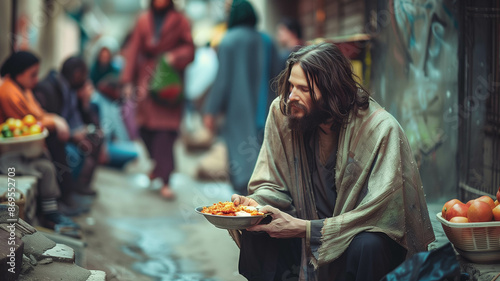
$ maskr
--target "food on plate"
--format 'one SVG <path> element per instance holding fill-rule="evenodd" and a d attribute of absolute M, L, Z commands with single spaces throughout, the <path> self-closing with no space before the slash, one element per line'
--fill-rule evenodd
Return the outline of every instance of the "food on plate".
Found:
<path fill-rule="evenodd" d="M 258 211 L 255 207 L 238 205 L 240 206 L 235 206 L 233 202 L 221 202 L 215 203 L 209 207 L 203 207 L 202 213 L 215 215 L 226 216 L 252 216 L 263 215 L 264 213 Z"/>

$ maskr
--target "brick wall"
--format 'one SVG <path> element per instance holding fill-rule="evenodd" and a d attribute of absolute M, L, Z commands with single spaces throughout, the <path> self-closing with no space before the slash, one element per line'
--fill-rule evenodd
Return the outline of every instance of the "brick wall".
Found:
<path fill-rule="evenodd" d="M 308 40 L 320 37 L 324 37 L 328 38 L 355 34 L 364 32 L 365 20 L 365 0 L 298 0 L 298 14 L 304 30 L 304 38 Z M 324 21 L 321 20 L 324 14 Z"/>

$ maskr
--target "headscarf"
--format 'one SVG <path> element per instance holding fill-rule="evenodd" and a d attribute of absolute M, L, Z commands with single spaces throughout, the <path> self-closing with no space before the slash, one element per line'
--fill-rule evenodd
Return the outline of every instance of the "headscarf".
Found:
<path fill-rule="evenodd" d="M 11 79 L 15 79 L 16 76 L 22 73 L 30 67 L 34 65 L 39 63 L 40 60 L 33 54 L 29 52 L 25 51 L 19 51 L 14 53 L 9 57 L 4 62 L 0 69 L 0 77 L 4 77 L 9 74 Z"/>
<path fill-rule="evenodd" d="M 228 23 L 228 28 L 230 28 L 241 25 L 245 25 L 255 27 L 257 21 L 257 17 L 254 9 L 251 4 L 247 1 L 243 0 L 234 0 L 232 4 L 229 18 Z"/>
<path fill-rule="evenodd" d="M 163 16 L 169 11 L 174 9 L 174 5 L 173 0 L 170 0 L 170 3 L 164 8 L 160 10 L 155 9 L 154 6 L 154 1 L 156 0 L 151 0 L 150 3 L 150 8 L 153 14 L 157 16 Z"/>

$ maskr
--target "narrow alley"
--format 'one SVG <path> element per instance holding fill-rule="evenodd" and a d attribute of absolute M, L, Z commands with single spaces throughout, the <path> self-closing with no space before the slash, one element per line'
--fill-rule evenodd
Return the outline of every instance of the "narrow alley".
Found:
<path fill-rule="evenodd" d="M 94 184 L 99 193 L 89 213 L 80 216 L 75 219 L 82 227 L 87 245 L 84 256 L 86 268 L 106 271 L 107 280 L 212 280 L 231 281 L 246 280 L 237 272 L 238 248 L 226 231 L 216 228 L 199 215 L 194 212 L 195 207 L 229 200 L 232 193 L 231 187 L 225 182 L 201 182 L 194 179 L 191 167 L 201 155 L 186 153 L 181 143 L 176 144 L 176 156 L 179 162 L 178 169 L 172 177 L 172 187 L 178 196 L 175 201 L 166 201 L 159 196 L 157 190 L 150 190 L 147 186 L 148 178 L 138 173 L 147 166 L 147 162 L 141 163 L 134 163 L 124 171 L 101 167 L 95 175 Z"/>

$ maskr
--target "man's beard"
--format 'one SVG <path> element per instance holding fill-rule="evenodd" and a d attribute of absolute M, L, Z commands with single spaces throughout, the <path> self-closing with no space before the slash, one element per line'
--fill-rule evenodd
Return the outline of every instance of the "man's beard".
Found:
<path fill-rule="evenodd" d="M 321 124 L 325 123 L 328 119 L 327 115 L 325 111 L 321 110 L 323 104 L 317 103 L 309 112 L 306 107 L 302 105 L 297 101 L 292 101 L 287 103 L 287 114 L 288 128 L 292 130 L 304 133 L 312 131 L 317 128 Z M 304 112 L 304 116 L 300 117 L 293 116 L 292 111 L 292 107 L 298 108 Z"/>

